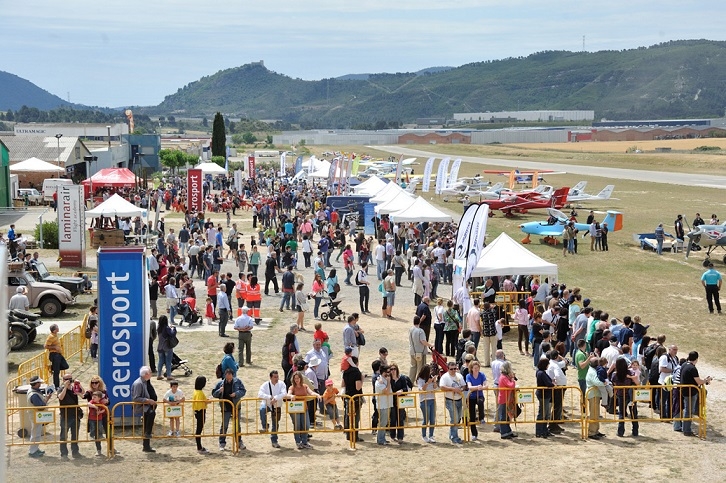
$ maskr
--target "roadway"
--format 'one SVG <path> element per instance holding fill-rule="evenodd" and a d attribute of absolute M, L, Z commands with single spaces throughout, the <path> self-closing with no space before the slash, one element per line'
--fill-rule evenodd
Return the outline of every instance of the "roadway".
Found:
<path fill-rule="evenodd" d="M 687 186 L 726 189 L 726 176 L 722 176 L 677 172 L 667 172 L 594 166 L 578 165 L 529 161 L 519 159 L 515 160 L 468 156 L 449 155 L 453 159 L 460 157 L 463 162 L 492 166 L 500 166 L 513 169 L 540 170 L 544 169 L 588 176 L 596 176 L 615 179 L 621 179 Z M 439 158 L 446 157 L 446 155 L 398 146 L 366 146 L 369 148 L 400 155 L 413 156 L 426 159 L 433 155 Z"/>

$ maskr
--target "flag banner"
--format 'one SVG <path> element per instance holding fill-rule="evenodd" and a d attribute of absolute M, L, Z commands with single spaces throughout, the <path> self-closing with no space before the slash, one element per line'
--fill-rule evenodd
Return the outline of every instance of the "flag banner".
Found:
<path fill-rule="evenodd" d="M 442 190 L 446 188 L 446 175 L 448 166 L 450 159 L 449 157 L 443 159 L 440 163 L 438 168 L 436 181 L 435 188 L 435 193 L 440 196 Z"/>
<path fill-rule="evenodd" d="M 298 174 L 302 169 L 303 156 L 301 155 L 302 156 L 298 156 L 295 163 L 295 174 Z"/>
<path fill-rule="evenodd" d="M 447 187 L 452 185 L 457 181 L 459 169 L 460 169 L 461 162 L 461 158 L 457 158 L 454 162 L 452 166 Z"/>
<path fill-rule="evenodd" d="M 284 153 L 280 155 L 280 170 L 279 174 L 281 177 L 285 176 L 286 172 L 286 153 Z"/>
<path fill-rule="evenodd" d="M 435 157 L 430 157 L 427 161 L 425 165 L 424 171 L 423 178 L 422 192 L 429 192 L 430 186 L 430 179 L 433 166 L 435 161 Z"/>
<path fill-rule="evenodd" d="M 352 176 L 357 176 L 359 168 L 359 164 L 360 160 L 358 156 L 355 156 L 353 160 Z"/>
<path fill-rule="evenodd" d="M 396 169 L 395 182 L 399 186 L 401 182 L 402 170 L 403 154 L 401 154 L 398 161 Z"/>
<path fill-rule="evenodd" d="M 335 180 L 335 175 L 337 167 L 339 162 L 339 158 L 336 157 L 331 163 L 328 175 L 328 179 L 327 183 L 328 187 L 331 187 Z"/>

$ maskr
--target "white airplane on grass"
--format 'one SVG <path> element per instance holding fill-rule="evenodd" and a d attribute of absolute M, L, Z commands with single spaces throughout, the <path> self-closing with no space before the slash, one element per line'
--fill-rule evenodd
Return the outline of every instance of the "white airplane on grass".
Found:
<path fill-rule="evenodd" d="M 441 193 L 444 196 L 443 199 L 446 203 L 452 197 L 458 198 L 460 200 L 467 196 L 473 200 L 477 198 L 484 199 L 499 199 L 499 192 L 504 189 L 504 183 L 500 182 L 492 186 L 488 189 L 484 191 L 473 189 L 468 185 L 461 185 L 455 184 L 454 187 L 444 189 Z"/>
<path fill-rule="evenodd" d="M 567 200 L 568 203 L 578 203 L 609 200 L 611 199 L 616 200 L 616 198 L 611 198 L 614 189 L 614 185 L 607 185 L 601 192 L 595 195 L 590 195 L 586 193 L 582 192 L 576 195 L 568 195 Z"/>

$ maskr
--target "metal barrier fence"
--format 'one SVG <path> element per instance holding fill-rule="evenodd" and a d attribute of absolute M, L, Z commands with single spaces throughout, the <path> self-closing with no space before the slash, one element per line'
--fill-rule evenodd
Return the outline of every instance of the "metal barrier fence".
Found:
<path fill-rule="evenodd" d="M 61 335 L 59 339 L 62 349 L 63 355 L 68 362 L 74 356 L 79 355 L 81 365 L 84 361 L 84 357 L 83 350 L 88 346 L 89 342 L 85 337 L 83 325 L 79 325 Z M 84 317 L 84 325 L 86 320 Z"/>
<path fill-rule="evenodd" d="M 19 364 L 18 369 L 18 377 L 26 376 L 28 379 L 34 375 L 38 375 L 46 381 L 50 373 L 49 369 L 50 365 L 48 356 L 49 352 L 45 349 L 44 351 Z"/>
<path fill-rule="evenodd" d="M 8 435 L 6 441 L 6 446 L 27 446 L 56 444 L 61 446 L 61 454 L 71 454 L 81 450 L 77 444 L 95 443 L 96 450 L 100 452 L 101 442 L 106 442 L 106 456 L 110 457 L 113 448 L 111 432 L 107 429 L 109 418 L 102 419 L 96 422 L 89 419 L 89 408 L 84 405 L 56 406 L 48 406 L 42 407 L 30 406 L 26 405 L 14 408 L 19 416 L 8 419 Z M 102 404 L 96 405 L 108 414 L 108 408 Z M 78 418 L 79 413 L 83 413 L 83 418 Z"/>
<path fill-rule="evenodd" d="M 180 438 L 217 438 L 218 444 L 231 448 L 233 453 L 238 453 L 238 439 L 241 435 L 235 422 L 238 421 L 236 408 L 230 400 L 209 399 L 203 402 L 206 406 L 202 428 L 197 435 L 198 421 L 193 408 L 194 401 L 188 400 L 178 404 L 159 402 L 155 411 L 155 417 L 151 435 L 153 439 L 165 439 L 172 440 Z M 134 410 L 144 404 L 131 402 L 121 402 L 113 406 L 112 410 L 113 422 L 111 432 L 111 438 L 115 441 L 138 441 L 144 439 L 143 429 L 142 412 L 134 414 Z M 179 437 L 175 433 L 169 434 L 172 419 L 178 421 Z"/>
<path fill-rule="evenodd" d="M 681 422 L 698 423 L 698 438 L 706 439 L 707 428 L 706 417 L 706 388 L 690 385 L 676 385 L 670 386 L 670 390 L 666 390 L 664 386 L 640 386 L 616 386 L 612 388 L 611 404 L 605 409 L 599 405 L 602 397 L 601 391 L 596 387 L 589 388 L 586 393 L 588 404 L 588 413 L 584 420 L 584 438 L 590 437 L 598 432 L 600 424 L 618 423 L 624 425 L 618 428 L 618 432 L 624 432 L 626 423 L 630 423 L 634 434 L 638 434 L 638 427 L 639 423 L 656 422 Z M 675 409 L 674 402 L 678 402 L 678 410 L 670 414 L 657 414 L 651 404 L 653 391 L 662 391 L 661 398 L 668 397 L 671 405 L 668 407 Z M 691 401 L 691 407 L 687 412 L 684 403 L 686 394 L 697 401 Z M 661 400 L 661 413 L 663 412 L 663 404 Z M 645 403 L 639 407 L 637 403 Z"/>
<path fill-rule="evenodd" d="M 495 298 L 495 304 L 503 310 L 502 314 L 505 318 L 505 325 L 515 325 L 510 323 L 510 320 L 518 307 L 519 301 L 521 299 L 525 299 L 531 294 L 528 292 L 497 292 Z M 470 296 L 472 300 L 481 296 L 482 292 L 471 292 Z"/>

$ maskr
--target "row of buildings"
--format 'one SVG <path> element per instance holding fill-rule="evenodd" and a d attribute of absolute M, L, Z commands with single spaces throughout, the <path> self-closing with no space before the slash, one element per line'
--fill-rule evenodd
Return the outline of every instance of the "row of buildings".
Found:
<path fill-rule="evenodd" d="M 55 177 L 64 177 L 79 182 L 106 168 L 128 168 L 136 172 L 145 171 L 149 174 L 160 169 L 159 152 L 161 148 L 161 140 L 159 134 L 143 135 L 130 134 L 126 122 L 110 125 L 75 123 L 23 124 L 17 123 L 12 131 L 0 132 L 0 151 L 2 155 L 0 170 L 0 206 L 11 206 L 13 197 L 18 188 L 41 187 L 44 179 Z M 23 174 L 21 179 L 10 173 L 11 165 L 34 157 L 64 169 L 60 173 L 40 172 Z"/>

